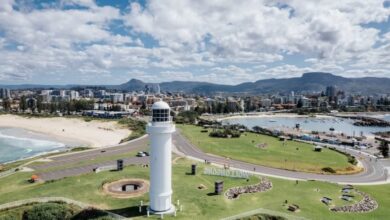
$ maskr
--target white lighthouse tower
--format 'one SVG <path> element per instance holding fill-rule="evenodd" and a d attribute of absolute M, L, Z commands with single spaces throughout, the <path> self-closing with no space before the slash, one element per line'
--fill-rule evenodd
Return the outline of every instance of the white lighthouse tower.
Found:
<path fill-rule="evenodd" d="M 172 123 L 170 115 L 170 107 L 166 102 L 158 101 L 152 105 L 152 119 L 150 123 L 148 123 L 147 132 L 150 137 L 150 144 L 151 148 L 150 153 L 150 203 L 149 210 L 154 213 L 158 214 L 163 213 L 170 213 L 175 211 L 175 208 L 171 201 L 172 191 L 172 185 L 171 181 L 172 171 L 171 159 L 172 143 L 172 134 L 175 130 L 175 125 Z"/>

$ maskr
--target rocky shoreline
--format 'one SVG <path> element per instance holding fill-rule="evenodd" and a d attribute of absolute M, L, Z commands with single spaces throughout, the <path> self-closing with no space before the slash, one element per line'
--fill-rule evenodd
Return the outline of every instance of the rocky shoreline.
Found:
<path fill-rule="evenodd" d="M 382 119 L 370 117 L 362 116 L 336 116 L 342 118 L 346 118 L 355 120 L 355 122 L 353 124 L 356 126 L 363 126 L 380 127 L 390 127 L 390 122 L 387 121 Z"/>

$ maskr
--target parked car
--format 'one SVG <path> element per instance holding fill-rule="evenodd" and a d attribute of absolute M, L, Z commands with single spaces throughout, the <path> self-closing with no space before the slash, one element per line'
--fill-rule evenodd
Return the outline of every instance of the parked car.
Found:
<path fill-rule="evenodd" d="M 139 151 L 141 152 L 138 152 L 136 156 L 139 157 L 143 157 L 147 156 L 143 151 Z"/>

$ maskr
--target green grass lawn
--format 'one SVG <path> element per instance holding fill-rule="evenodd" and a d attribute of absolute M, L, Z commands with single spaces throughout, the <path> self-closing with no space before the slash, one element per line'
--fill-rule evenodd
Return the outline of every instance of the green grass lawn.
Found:
<path fill-rule="evenodd" d="M 204 165 L 199 163 L 197 176 L 186 175 L 190 170 L 191 161 L 179 158 L 173 167 L 173 201 L 179 199 L 184 208 L 184 212 L 179 212 L 177 218 L 165 216 L 165 219 L 218 219 L 227 217 L 260 208 L 273 211 L 279 214 L 318 220 L 325 219 L 353 219 L 359 220 L 386 219 L 388 215 L 388 208 L 390 204 L 388 193 L 390 189 L 390 185 L 370 186 L 359 186 L 358 189 L 369 194 L 379 202 L 379 208 L 373 212 L 362 214 L 354 214 L 332 213 L 327 206 L 321 203 L 320 199 L 324 196 L 331 197 L 336 205 L 350 204 L 340 199 L 342 185 L 313 181 L 301 181 L 297 184 L 293 181 L 271 178 L 273 185 L 273 189 L 267 192 L 241 195 L 237 200 L 228 200 L 224 195 L 208 195 L 214 191 L 214 180 L 224 180 L 225 190 L 231 187 L 255 183 L 259 181 L 258 177 L 252 177 L 248 183 L 246 180 L 202 175 Z M 135 217 L 136 219 L 145 218 L 144 216 L 138 216 L 138 205 L 141 199 L 147 204 L 148 194 L 133 199 L 118 199 L 105 195 L 102 191 L 102 184 L 123 178 L 138 178 L 149 179 L 149 169 L 136 166 L 128 166 L 121 172 L 102 172 L 97 174 L 93 173 L 45 183 L 30 184 L 26 181 L 32 173 L 20 173 L 0 179 L 0 204 L 12 201 L 36 197 L 51 196 L 60 196 L 91 204 L 100 208 L 115 212 L 119 214 Z M 283 204 L 286 199 L 289 204 L 297 204 L 301 207 L 301 211 L 297 213 L 288 212 Z M 200 191 L 197 187 L 202 184 L 208 188 Z M 360 196 L 355 199 L 360 201 Z"/>
<path fill-rule="evenodd" d="M 176 125 L 182 132 L 193 144 L 197 146 L 205 152 L 255 164 L 284 169 L 318 173 L 324 173 L 321 168 L 330 167 L 339 173 L 352 173 L 357 172 L 358 168 L 349 163 L 346 156 L 337 152 L 327 149 L 323 149 L 321 153 L 313 151 L 313 145 L 294 141 L 287 141 L 284 147 L 283 142 L 276 138 L 264 135 L 246 132 L 242 134 L 240 138 L 221 138 L 209 137 L 209 133 L 202 133 L 203 128 L 198 126 L 188 125 Z M 262 148 L 257 147 L 261 144 L 266 144 L 266 147 Z"/>

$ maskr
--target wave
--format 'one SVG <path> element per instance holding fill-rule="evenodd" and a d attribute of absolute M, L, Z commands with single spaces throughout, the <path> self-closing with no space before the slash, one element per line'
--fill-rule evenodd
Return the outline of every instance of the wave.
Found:
<path fill-rule="evenodd" d="M 0 132 L 0 139 L 1 139 L 6 142 L 10 145 L 17 147 L 25 148 L 27 144 L 28 148 L 61 148 L 67 146 L 63 143 L 52 141 L 44 140 L 32 138 L 22 137 L 13 136 L 4 134 Z"/>
<path fill-rule="evenodd" d="M 3 164 L 7 164 L 22 160 L 24 160 L 38 157 L 44 155 L 56 153 L 63 152 L 67 150 L 65 149 L 55 149 L 57 150 L 45 151 L 41 152 L 28 156 L 22 156 L 18 158 L 15 158 L 15 159 L 4 162 Z"/>
<path fill-rule="evenodd" d="M 55 152 L 59 152 L 66 149 L 66 144 L 54 141 L 48 140 L 44 140 L 36 138 L 30 137 L 27 133 L 27 137 L 23 137 L 24 133 L 15 135 L 9 133 L 5 134 L 0 131 L 0 163 L 8 163 L 14 161 L 22 160 L 24 159 L 31 158 L 46 154 Z"/>

